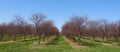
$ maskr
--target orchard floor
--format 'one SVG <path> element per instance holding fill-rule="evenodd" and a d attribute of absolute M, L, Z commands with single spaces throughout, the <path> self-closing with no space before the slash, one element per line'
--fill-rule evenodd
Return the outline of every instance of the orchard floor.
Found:
<path fill-rule="evenodd" d="M 95 42 L 82 39 L 81 42 L 82 45 L 77 45 L 77 43 L 75 43 L 67 39 L 63 36 L 58 36 L 51 41 L 49 43 L 38 45 L 38 40 L 36 39 L 28 40 L 24 41 L 14 42 L 8 43 L 0 44 L 0 52 L 120 52 L 120 47 L 119 46 L 109 45 L 105 45 L 107 44 L 103 45 L 104 44 L 100 43 Z"/>

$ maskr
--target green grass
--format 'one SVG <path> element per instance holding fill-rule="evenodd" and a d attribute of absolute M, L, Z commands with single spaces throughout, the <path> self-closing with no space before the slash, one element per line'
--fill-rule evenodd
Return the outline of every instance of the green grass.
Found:
<path fill-rule="evenodd" d="M 81 39 L 80 42 L 81 44 L 88 47 L 88 49 L 84 50 L 84 49 L 80 52 L 120 52 L 120 47 L 118 46 L 113 45 L 111 44 L 110 46 L 101 44 L 100 42 L 97 42 L 85 39 Z M 78 38 L 73 39 L 77 42 L 78 40 Z"/>
<path fill-rule="evenodd" d="M 45 45 L 42 45 L 42 48 L 38 49 L 42 52 L 77 52 L 77 50 L 76 50 L 70 46 L 68 42 L 66 42 L 62 36 L 57 36 L 53 41 Z"/>
<path fill-rule="evenodd" d="M 38 45 L 38 39 L 35 39 L 23 41 L 16 42 L 4 44 L 0 44 L 0 52 L 120 52 L 120 47 L 112 45 L 110 46 L 103 45 L 99 42 L 96 42 L 91 40 L 81 39 L 80 44 L 81 42 L 82 46 L 88 47 L 87 48 L 79 47 L 82 49 L 77 48 L 79 49 L 72 48 L 72 47 L 69 43 L 64 40 L 63 36 L 57 36 L 54 40 L 46 44 L 44 44 Z M 78 40 L 78 38 L 75 38 L 74 41 L 77 42 Z"/>
<path fill-rule="evenodd" d="M 5 44 L 0 44 L 0 52 L 23 52 L 28 51 L 26 52 L 33 51 L 29 49 L 29 45 L 34 41 L 32 40 L 27 41 L 16 42 Z"/>

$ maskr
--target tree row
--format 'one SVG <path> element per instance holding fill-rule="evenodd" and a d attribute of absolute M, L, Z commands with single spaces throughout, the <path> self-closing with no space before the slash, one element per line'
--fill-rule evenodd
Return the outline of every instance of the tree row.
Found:
<path fill-rule="evenodd" d="M 92 37 L 94 40 L 99 37 L 100 38 L 101 38 L 103 42 L 106 40 L 108 41 L 110 38 L 114 38 L 116 42 L 119 42 L 120 34 L 120 21 L 119 20 L 115 22 L 111 22 L 105 19 L 93 20 L 89 20 L 88 17 L 80 16 L 73 16 L 68 20 L 70 21 L 68 21 L 63 25 L 62 30 L 62 34 L 68 37 L 73 37 L 74 40 L 74 36 L 75 37 L 79 38 L 79 44 L 80 42 L 81 37 L 84 37 L 82 38 L 87 37 Z"/>
<path fill-rule="evenodd" d="M 30 36 L 39 37 L 38 40 L 39 40 L 38 44 L 40 44 L 40 41 L 41 37 L 44 37 L 44 41 L 46 38 L 47 37 L 55 35 L 58 35 L 59 33 L 58 29 L 54 26 L 53 21 L 49 20 L 46 20 L 46 16 L 44 14 L 40 13 L 36 13 L 32 15 L 31 14 L 30 21 L 33 23 L 31 23 L 24 19 L 25 18 L 19 15 L 15 15 L 14 18 L 16 18 L 12 21 L 8 23 L 4 23 L 0 24 L 0 40 L 2 40 L 2 38 L 6 35 L 10 37 L 13 37 L 13 40 L 16 41 L 16 38 L 22 36 L 23 36 L 24 40 L 26 39 L 26 36 Z"/>

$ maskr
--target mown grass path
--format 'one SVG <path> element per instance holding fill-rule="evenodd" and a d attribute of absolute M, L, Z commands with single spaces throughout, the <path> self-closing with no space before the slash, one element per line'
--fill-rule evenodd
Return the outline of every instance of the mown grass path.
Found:
<path fill-rule="evenodd" d="M 45 45 L 41 45 L 40 51 L 43 52 L 78 52 L 76 49 L 72 48 L 72 47 L 69 43 L 64 40 L 63 36 L 57 36 L 54 40 L 49 43 Z"/>

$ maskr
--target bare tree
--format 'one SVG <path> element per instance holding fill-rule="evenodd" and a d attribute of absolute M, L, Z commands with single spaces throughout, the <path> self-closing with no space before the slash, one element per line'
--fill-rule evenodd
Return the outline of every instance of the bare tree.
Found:
<path fill-rule="evenodd" d="M 78 16 L 74 16 L 71 18 L 71 22 L 72 21 L 75 28 L 78 33 L 79 41 L 80 44 L 80 39 L 83 34 L 84 33 L 82 33 L 86 25 L 87 18 L 86 17 Z"/>
<path fill-rule="evenodd" d="M 40 44 L 40 40 L 41 32 L 39 32 L 41 23 L 46 17 L 44 14 L 40 13 L 35 13 L 37 14 L 33 14 L 31 18 L 31 19 L 34 24 L 36 28 L 36 34 L 39 35 L 39 40 L 38 44 Z"/>
<path fill-rule="evenodd" d="M 71 20 L 67 22 L 62 28 L 62 34 L 65 34 L 71 38 L 74 39 L 73 35 L 74 36 L 75 36 L 79 38 L 79 43 L 80 45 L 80 40 L 81 36 L 85 33 L 83 33 L 85 29 L 87 22 L 87 17 L 78 16 L 74 16 L 70 19 Z"/>
<path fill-rule="evenodd" d="M 97 27 L 98 29 L 98 22 L 94 21 L 89 21 L 88 24 L 88 28 L 90 32 L 89 33 L 92 37 L 93 35 L 93 39 L 95 39 L 95 38 L 98 34 Z"/>
<path fill-rule="evenodd" d="M 21 35 L 20 34 L 22 35 L 23 33 L 25 36 L 24 37 L 24 41 L 26 36 L 24 29 L 27 24 L 27 23 L 23 18 L 23 17 L 19 15 L 15 15 L 14 17 L 15 17 L 16 24 L 15 22 L 17 28 L 16 33 L 14 39 L 15 42 L 17 35 Z"/>
<path fill-rule="evenodd" d="M 59 32 L 57 28 L 53 25 L 53 21 L 49 20 L 45 21 L 41 24 L 41 30 L 44 37 L 44 42 L 47 37 L 47 41 L 49 37 L 50 36 L 55 35 L 59 35 Z"/>
<path fill-rule="evenodd" d="M 0 40 L 2 40 L 4 34 L 4 30 L 5 26 L 4 24 L 0 24 Z"/>

